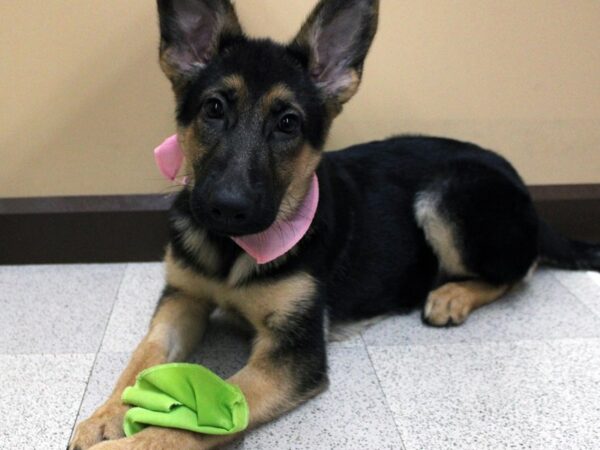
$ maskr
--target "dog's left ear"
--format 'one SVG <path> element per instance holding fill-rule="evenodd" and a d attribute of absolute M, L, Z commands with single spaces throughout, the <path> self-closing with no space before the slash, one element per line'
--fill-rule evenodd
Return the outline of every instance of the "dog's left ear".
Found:
<path fill-rule="evenodd" d="M 339 107 L 355 94 L 360 82 L 364 61 L 371 44 L 377 28 L 379 0 L 321 0 L 312 12 L 290 46 L 293 50 L 300 51 L 308 56 L 310 75 L 323 94 L 326 100 L 333 102 Z"/>

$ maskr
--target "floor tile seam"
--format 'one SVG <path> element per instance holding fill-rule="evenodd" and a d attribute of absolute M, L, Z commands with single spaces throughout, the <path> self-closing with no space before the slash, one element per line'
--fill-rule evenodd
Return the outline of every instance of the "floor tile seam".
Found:
<path fill-rule="evenodd" d="M 401 450 L 407 450 L 400 428 L 400 426 L 396 420 L 395 416 L 392 409 L 387 395 L 384 389 L 380 378 L 376 368 L 374 364 L 368 347 L 361 333 L 360 337 L 362 342 L 370 364 L 376 379 L 377 385 L 383 397 L 388 412 L 391 416 L 396 429 L 397 434 L 401 444 L 402 448 Z"/>
<path fill-rule="evenodd" d="M 375 348 L 398 347 L 432 347 L 439 346 L 448 347 L 468 345 L 508 344 L 517 343 L 541 343 L 558 342 L 562 341 L 566 342 L 571 341 L 600 341 L 600 334 L 597 336 L 575 336 L 551 338 L 503 340 L 482 340 L 459 342 L 443 342 L 439 341 L 427 343 L 418 342 L 418 343 L 405 342 L 378 344 L 365 342 L 366 348 L 368 349 L 372 347 Z"/>
<path fill-rule="evenodd" d="M 120 282 L 113 301 L 109 314 L 102 333 L 102 338 L 99 346 L 96 353 L 103 353 L 107 352 L 109 353 L 113 353 L 111 349 L 105 350 L 105 344 L 106 334 L 115 310 L 118 300 L 119 300 L 127 272 L 130 265 L 129 263 L 125 265 Z"/>
<path fill-rule="evenodd" d="M 23 356 L 34 356 L 38 357 L 53 356 L 65 356 L 80 357 L 89 357 L 93 359 L 91 366 L 95 365 L 94 364 L 95 358 L 95 354 L 90 352 L 82 353 L 76 353 L 73 352 L 69 353 L 41 353 L 19 354 L 10 354 L 8 355 L 4 354 L 0 354 L 0 356 L 14 356 L 18 357 Z M 78 408 L 78 412 L 82 401 L 89 381 L 90 373 L 88 373 L 86 384 L 81 396 L 80 404 Z M 73 429 L 73 425 L 71 428 L 70 435 L 72 435 Z M 70 441 L 71 436 L 69 436 Z"/>
<path fill-rule="evenodd" d="M 99 356 L 101 353 L 99 349 L 94 355 L 94 358 L 89 371 L 86 382 L 85 387 L 82 392 L 78 408 L 77 407 L 77 412 L 74 417 L 68 441 L 70 442 L 73 436 L 73 433 L 77 424 L 77 419 L 79 418 L 85 397 L 87 393 L 90 381 L 95 368 L 98 361 Z"/>
<path fill-rule="evenodd" d="M 76 422 L 80 414 L 86 394 L 88 390 L 89 384 L 103 346 L 108 326 L 120 294 L 129 264 L 125 264 L 121 276 L 118 287 L 116 290 L 110 310 L 105 323 L 100 342 L 94 355 L 94 359 L 89 370 L 85 386 L 83 390 L 77 411 L 74 417 L 68 441 L 72 439 L 75 428 L 77 424 Z"/>
<path fill-rule="evenodd" d="M 600 311 L 597 312 L 593 309 L 589 307 L 587 303 L 580 298 L 567 284 L 563 283 L 561 279 L 553 273 L 551 273 L 552 277 L 565 289 L 575 298 L 577 302 L 590 312 L 594 317 L 600 318 Z M 596 284 L 592 278 L 586 272 L 586 275 L 591 283 Z M 600 291 L 600 285 L 599 288 Z"/>

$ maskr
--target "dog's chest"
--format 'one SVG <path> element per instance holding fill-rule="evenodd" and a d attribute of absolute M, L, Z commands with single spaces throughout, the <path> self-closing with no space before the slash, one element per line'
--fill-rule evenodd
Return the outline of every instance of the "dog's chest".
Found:
<path fill-rule="evenodd" d="M 252 261 L 241 257 L 233 266 L 226 280 L 217 280 L 198 273 L 191 269 L 178 264 L 168 251 L 165 261 L 167 281 L 169 285 L 201 301 L 208 301 L 225 310 L 234 311 L 242 316 L 257 329 L 276 324 L 289 319 L 289 317 L 304 311 L 313 300 L 316 287 L 314 279 L 304 272 L 296 273 L 280 279 L 268 279 L 244 283 Z"/>

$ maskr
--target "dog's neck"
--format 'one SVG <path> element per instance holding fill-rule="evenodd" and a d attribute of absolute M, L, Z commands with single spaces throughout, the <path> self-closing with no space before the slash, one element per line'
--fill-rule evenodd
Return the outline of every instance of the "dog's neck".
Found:
<path fill-rule="evenodd" d="M 317 209 L 319 198 L 319 185 L 317 175 L 313 174 L 309 189 L 293 215 L 287 218 L 278 219 L 267 229 L 259 233 L 244 236 L 232 237 L 233 241 L 247 253 L 259 264 L 265 264 L 282 256 L 293 248 L 304 236 L 310 227 Z M 154 150 L 155 160 L 161 173 L 170 180 L 175 181 L 183 161 L 183 153 L 178 143 L 176 135 L 170 137 Z"/>

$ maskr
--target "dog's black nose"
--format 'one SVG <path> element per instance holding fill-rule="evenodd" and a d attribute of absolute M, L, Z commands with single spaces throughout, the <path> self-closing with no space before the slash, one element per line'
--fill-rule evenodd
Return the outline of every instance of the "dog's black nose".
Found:
<path fill-rule="evenodd" d="M 208 206 L 208 211 L 212 218 L 216 222 L 236 224 L 240 224 L 246 221 L 250 215 L 252 207 L 251 199 L 247 196 L 225 190 L 223 190 L 216 193 L 211 200 Z"/>

